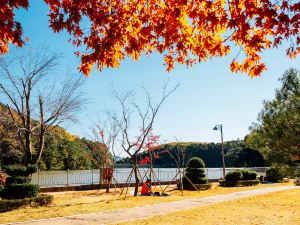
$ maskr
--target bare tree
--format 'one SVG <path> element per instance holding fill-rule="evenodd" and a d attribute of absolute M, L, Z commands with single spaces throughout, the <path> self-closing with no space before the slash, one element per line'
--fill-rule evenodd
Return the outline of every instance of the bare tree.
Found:
<path fill-rule="evenodd" d="M 111 118 L 116 121 L 120 129 L 121 149 L 128 154 L 132 161 L 133 171 L 135 179 L 135 185 L 134 196 L 136 196 L 138 192 L 139 182 L 139 173 L 137 165 L 138 163 L 138 154 L 144 149 L 147 139 L 151 132 L 153 127 L 154 122 L 162 105 L 169 96 L 178 88 L 179 84 L 169 89 L 169 80 L 164 83 L 162 90 L 162 95 L 157 104 L 153 103 L 152 97 L 147 89 L 142 85 L 142 89 L 145 94 L 146 98 L 146 105 L 144 108 L 136 103 L 133 98 L 134 94 L 133 91 L 126 92 L 125 94 L 121 94 L 114 90 L 113 95 L 119 103 L 120 107 L 120 115 L 111 114 Z M 136 119 L 138 119 L 138 124 L 139 125 L 135 126 L 136 130 L 132 127 L 132 117 L 136 115 Z"/>
<path fill-rule="evenodd" d="M 92 129 L 91 135 L 89 135 L 92 141 L 86 141 L 87 146 L 91 151 L 90 156 L 92 160 L 97 166 L 100 171 L 102 170 L 101 175 L 102 173 L 102 179 L 99 180 L 100 188 L 103 180 L 104 180 L 106 185 L 106 193 L 109 193 L 110 185 L 111 182 L 114 178 L 113 174 L 115 163 L 116 156 L 119 155 L 116 151 L 117 151 L 116 147 L 117 139 L 119 132 L 119 127 L 116 123 L 116 121 L 109 117 L 107 121 L 103 122 L 99 121 Z"/>
<path fill-rule="evenodd" d="M 183 184 L 182 179 L 183 181 L 184 172 L 187 160 L 190 157 L 188 156 L 187 155 L 187 149 L 185 144 L 181 142 L 176 138 L 176 141 L 174 145 L 171 149 L 167 148 L 162 151 L 168 153 L 169 157 L 174 161 L 177 168 L 177 172 L 175 176 L 168 186 L 166 186 L 163 192 L 167 191 L 166 190 L 169 186 L 177 177 L 179 174 L 179 182 L 180 188 L 182 191 L 182 196 L 183 194 Z"/>
<path fill-rule="evenodd" d="M 27 49 L 24 51 L 17 52 L 13 56 L 0 57 L 0 95 L 7 111 L 16 131 L 16 135 L 20 146 L 23 151 L 23 162 L 25 165 L 38 163 L 44 150 L 44 144 L 45 136 L 50 129 L 65 121 L 74 119 L 75 112 L 82 108 L 83 99 L 79 89 L 83 83 L 82 78 L 69 77 L 60 82 L 55 70 L 58 64 L 59 56 L 50 52 L 43 48 L 38 50 Z"/>

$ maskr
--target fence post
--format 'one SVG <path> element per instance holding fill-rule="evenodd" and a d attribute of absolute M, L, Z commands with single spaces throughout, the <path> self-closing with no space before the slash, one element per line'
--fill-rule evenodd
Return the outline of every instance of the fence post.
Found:
<path fill-rule="evenodd" d="M 38 178 L 38 182 L 37 182 L 40 187 L 39 177 L 39 173 L 40 169 L 38 167 L 37 174 Z"/>
<path fill-rule="evenodd" d="M 66 186 L 70 185 L 69 184 L 69 169 L 67 169 L 67 182 Z"/>
<path fill-rule="evenodd" d="M 91 173 L 92 181 L 92 187 L 93 185 L 93 169 L 91 169 Z"/>

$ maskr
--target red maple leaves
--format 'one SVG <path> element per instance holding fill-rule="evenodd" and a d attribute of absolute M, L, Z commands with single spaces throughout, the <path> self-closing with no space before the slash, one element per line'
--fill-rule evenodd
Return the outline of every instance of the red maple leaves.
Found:
<path fill-rule="evenodd" d="M 50 10 L 49 18 L 50 26 L 55 33 L 65 30 L 71 35 L 73 45 L 77 47 L 84 46 L 87 51 L 75 53 L 81 58 L 80 70 L 87 76 L 95 64 L 99 70 L 108 67 L 118 67 L 127 55 L 137 61 L 142 54 L 148 55 L 157 52 L 163 55 L 167 71 L 173 70 L 175 63 L 183 64 L 190 66 L 198 62 L 202 62 L 214 57 L 222 57 L 229 54 L 233 44 L 240 49 L 230 66 L 232 71 L 246 73 L 252 77 L 260 75 L 266 68 L 260 57 L 261 53 L 267 49 L 280 46 L 283 41 L 288 41 L 290 45 L 287 50 L 288 57 L 295 58 L 300 52 L 300 39 L 299 35 L 300 13 L 300 3 L 295 0 L 228 0 L 140 0 L 129 1 L 113 0 L 107 1 L 91 0 L 45 0 Z M 0 20 L 8 22 L 0 24 L 0 53 L 6 53 L 8 43 L 13 43 L 19 46 L 23 45 L 21 26 L 14 19 L 13 10 L 18 7 L 28 8 L 28 0 L 5 0 L 0 5 Z"/>
<path fill-rule="evenodd" d="M 147 138 L 147 139 L 143 147 L 144 151 L 145 155 L 146 154 L 144 158 L 139 161 L 139 162 L 141 165 L 152 164 L 153 166 L 154 160 L 159 158 L 159 152 L 156 151 L 156 150 L 160 143 L 159 136 L 155 135 L 151 132 Z"/>
<path fill-rule="evenodd" d="M 8 52 L 8 44 L 10 43 L 14 44 L 19 47 L 23 46 L 24 42 L 22 39 L 22 29 L 21 25 L 17 20 L 16 22 L 15 17 L 14 10 L 18 8 L 23 8 L 27 9 L 29 4 L 27 0 L 1 0 L 0 5 L 0 54 L 4 54 Z"/>

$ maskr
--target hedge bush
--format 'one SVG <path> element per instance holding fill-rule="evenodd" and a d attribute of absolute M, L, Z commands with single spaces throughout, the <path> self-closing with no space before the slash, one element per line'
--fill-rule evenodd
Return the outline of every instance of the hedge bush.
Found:
<path fill-rule="evenodd" d="M 7 199 L 21 199 L 35 197 L 38 195 L 39 191 L 39 185 L 27 183 L 23 184 L 9 184 L 5 186 L 1 194 L 1 197 Z"/>
<path fill-rule="evenodd" d="M 5 212 L 20 208 L 20 207 L 25 206 L 30 204 L 30 200 L 28 199 L 16 199 L 12 200 L 0 200 L 0 212 Z"/>
<path fill-rule="evenodd" d="M 6 179 L 6 183 L 7 185 L 12 184 L 19 184 L 30 183 L 32 179 L 33 178 L 27 177 L 7 177 Z"/>
<path fill-rule="evenodd" d="M 234 170 L 236 171 L 231 171 L 226 174 L 225 179 L 225 180 L 230 181 L 248 180 L 256 180 L 257 176 L 257 173 L 255 171 L 245 170 Z"/>
<path fill-rule="evenodd" d="M 54 199 L 52 195 L 42 194 L 38 196 L 37 196 L 34 201 L 34 203 L 38 206 L 47 206 L 51 204 L 52 204 L 53 200 Z"/>
<path fill-rule="evenodd" d="M 228 172 L 225 176 L 225 180 L 228 181 L 237 181 L 242 180 L 243 176 L 242 172 L 238 170 L 234 171 L 232 171 Z"/>
<path fill-rule="evenodd" d="M 5 172 L 10 176 L 15 177 L 27 177 L 32 174 L 36 172 L 37 172 L 37 166 L 35 165 L 28 165 L 27 167 L 19 165 L 13 165 L 5 168 Z"/>
<path fill-rule="evenodd" d="M 257 176 L 257 173 L 255 171 L 245 170 L 241 170 L 243 178 L 242 176 L 243 181 L 244 180 L 256 180 Z"/>
<path fill-rule="evenodd" d="M 184 190 L 186 185 L 188 188 L 191 184 L 190 183 L 190 181 L 194 184 L 206 184 L 208 183 L 208 179 L 206 178 L 205 169 L 205 165 L 202 159 L 201 159 L 197 157 L 194 157 L 189 161 L 185 170 L 185 175 L 183 178 L 183 186 Z"/>
<path fill-rule="evenodd" d="M 219 182 L 221 187 L 236 187 L 241 186 L 239 187 L 244 186 L 251 186 L 259 184 L 259 180 L 246 180 L 232 181 L 224 180 L 220 180 Z"/>
<path fill-rule="evenodd" d="M 285 176 L 284 172 L 281 168 L 277 167 L 273 167 L 269 168 L 266 172 L 266 181 L 270 182 L 274 182 L 275 183 L 280 182 L 282 181 L 284 176 Z"/>
<path fill-rule="evenodd" d="M 17 209 L 22 207 L 29 206 L 47 206 L 53 203 L 53 196 L 44 194 L 42 194 L 37 197 L 33 198 L 18 199 L 8 200 L 0 200 L 0 212 L 5 212 Z"/>
<path fill-rule="evenodd" d="M 226 187 L 245 186 L 249 186 L 256 185 L 260 182 L 257 180 L 256 181 L 257 174 L 256 172 L 247 170 L 234 170 L 236 171 L 231 171 L 226 174 L 225 179 L 225 180 L 219 180 L 220 186 Z"/>
<path fill-rule="evenodd" d="M 195 184 L 193 185 L 189 183 L 185 184 L 184 185 L 184 189 L 187 190 L 195 190 L 195 186 L 198 190 L 207 190 L 211 188 L 212 186 L 212 184 L 211 183 L 203 184 Z M 180 190 L 181 188 L 180 184 L 179 183 L 177 186 Z"/>

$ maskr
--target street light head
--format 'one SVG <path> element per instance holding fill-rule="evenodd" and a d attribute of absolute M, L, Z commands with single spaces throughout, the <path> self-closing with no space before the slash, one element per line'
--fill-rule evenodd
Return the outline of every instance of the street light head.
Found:
<path fill-rule="evenodd" d="M 212 129 L 214 130 L 218 130 L 218 126 L 217 125 Z"/>

